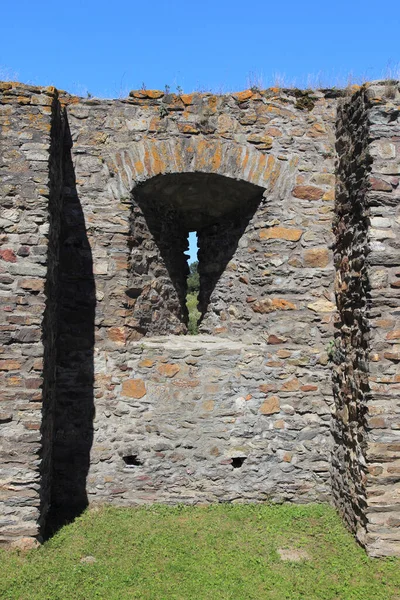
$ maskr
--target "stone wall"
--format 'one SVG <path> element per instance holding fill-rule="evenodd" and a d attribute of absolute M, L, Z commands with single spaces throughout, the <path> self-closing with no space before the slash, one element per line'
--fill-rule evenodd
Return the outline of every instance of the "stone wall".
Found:
<path fill-rule="evenodd" d="M 337 271 L 336 286 L 338 313 L 336 343 L 331 349 L 335 366 L 333 373 L 336 410 L 333 419 L 334 450 L 332 457 L 332 486 L 335 502 L 350 527 L 372 555 L 400 554 L 399 433 L 398 369 L 399 311 L 398 281 L 400 260 L 398 236 L 399 232 L 399 97 L 398 82 L 383 82 L 364 88 L 342 104 L 338 112 L 338 166 L 335 231 L 336 235 L 335 260 Z"/>
<path fill-rule="evenodd" d="M 64 95 L 73 142 L 72 153 L 80 202 L 96 235 L 94 257 L 105 277 L 100 284 L 115 290 L 123 278 L 132 280 L 132 300 L 124 335 L 136 337 L 161 333 L 182 333 L 186 326 L 183 283 L 175 275 L 184 271 L 182 256 L 189 230 L 199 230 L 201 250 L 199 267 L 203 280 L 201 295 L 204 332 L 238 336 L 244 331 L 264 333 L 265 314 L 290 321 L 305 319 L 317 324 L 310 335 L 318 340 L 326 335 L 326 326 L 315 321 L 317 312 L 307 306 L 319 298 L 332 302 L 332 258 L 328 248 L 333 239 L 331 229 L 334 177 L 334 124 L 336 100 L 331 92 L 311 94 L 306 104 L 293 90 L 254 92 L 249 91 L 238 94 L 219 96 L 197 94 L 176 96 L 153 91 L 132 92 L 129 99 L 118 101 L 85 100 Z M 114 230 L 130 237 L 131 263 L 115 262 L 109 233 Z M 220 245 L 221 259 L 215 264 L 215 253 L 207 255 L 207 247 L 211 246 L 215 228 L 223 228 L 233 214 L 238 223 Z M 276 296 L 277 304 L 267 307 L 262 295 Z M 108 289 L 102 289 L 106 296 L 100 307 L 115 306 L 108 298 Z M 103 320 L 103 332 L 107 337 L 109 324 Z M 117 304 L 124 306 L 124 288 Z M 281 308 L 300 312 L 283 315 Z M 209 177 L 206 182 L 200 180 L 201 173 Z M 330 312 L 331 305 L 325 304 L 325 311 Z M 254 213 L 248 216 L 247 204 Z"/>
<path fill-rule="evenodd" d="M 288 364 L 280 351 L 258 341 L 245 343 L 202 335 L 185 337 L 145 338 L 128 346 L 126 356 L 118 356 L 118 364 L 113 365 L 113 358 L 103 356 L 101 385 L 97 384 L 93 443 L 87 490 L 91 502 L 110 502 L 127 505 L 149 502 L 182 502 L 189 503 L 227 501 L 285 501 L 308 502 L 329 499 L 330 423 L 330 408 L 320 395 L 329 390 L 323 374 L 319 378 L 306 367 Z M 278 384 L 271 385 L 271 363 L 279 364 L 282 378 Z M 111 385 L 104 386 L 104 380 L 122 383 L 117 394 Z"/>
<path fill-rule="evenodd" d="M 178 335 L 186 332 L 187 313 L 186 304 L 186 281 L 189 270 L 185 254 L 188 247 L 188 236 L 179 213 L 172 205 L 159 202 L 160 195 L 154 192 L 146 195 L 139 185 L 134 194 L 131 218 L 131 224 L 129 274 L 129 307 L 132 312 L 129 325 L 134 329 L 129 335 L 130 339 L 139 339 L 144 336 L 172 333 Z"/>
<path fill-rule="evenodd" d="M 25 165 L 27 187 L 15 196 L 4 186 L 6 228 L 0 264 L 7 272 L 1 283 L 7 307 L 11 288 L 23 302 L 41 301 L 33 328 L 35 353 L 46 362 L 13 362 L 22 353 L 19 340 L 7 337 L 3 387 L 31 379 L 31 369 L 36 370 L 35 391 L 29 392 L 41 431 L 18 459 L 24 478 L 33 464 L 35 480 L 21 480 L 17 507 L 9 464 L 11 454 L 6 441 L 5 515 L 15 514 L 15 530 L 4 521 L 3 539 L 39 535 L 50 502 L 50 527 L 79 513 L 89 502 L 134 503 L 289 500 L 299 502 L 328 500 L 331 495 L 329 468 L 332 463 L 333 498 L 362 543 L 375 552 L 396 553 L 395 543 L 375 546 L 374 527 L 395 541 L 393 514 L 386 522 L 389 506 L 385 494 L 375 506 L 371 499 L 395 484 L 396 472 L 366 465 L 373 448 L 394 448 L 396 432 L 384 415 L 384 437 L 367 409 L 375 383 L 369 353 L 382 350 L 388 376 L 394 377 L 396 269 L 380 246 L 390 240 L 392 261 L 397 247 L 387 220 L 395 218 L 396 178 L 384 170 L 396 168 L 396 112 L 385 100 L 371 100 L 380 89 L 376 85 L 353 95 L 338 114 L 338 192 L 335 223 L 338 315 L 334 295 L 333 236 L 337 91 L 253 90 L 218 97 L 211 94 L 174 95 L 152 90 L 134 91 L 124 100 L 85 99 L 17 84 L 2 84 L 3 143 L 2 185 L 19 185 L 13 167 L 19 164 L 8 152 L 42 152 L 42 162 Z M 186 253 L 188 231 L 198 231 L 201 323 L 199 337 L 186 337 Z M 16 411 L 23 387 L 6 396 L 9 409 L 0 431 L 3 440 L 17 440 L 25 415 Z M 46 279 L 46 289 L 25 287 L 14 269 L 39 255 L 41 286 Z M 369 280 L 382 281 L 386 283 L 377 288 L 382 318 L 369 309 Z M 25 219 L 30 213 L 33 223 L 47 226 L 41 237 L 25 239 Z M 366 259 L 374 199 L 377 207 L 378 236 Z M 24 322 L 11 323 L 5 311 L 3 334 L 26 331 Z M 36 111 L 46 113 L 47 134 L 36 135 Z M 330 414 L 333 407 L 330 355 L 335 359 L 334 390 L 336 406 L 332 427 Z M 24 494 L 32 492 L 37 512 L 28 512 Z M 19 200 L 31 204 L 31 212 L 16 213 Z M 385 406 L 392 416 L 397 408 L 391 395 Z M 377 339 L 370 338 L 371 322 L 376 318 Z M 381 319 L 391 323 L 382 340 Z M 373 131 L 377 119 L 375 143 L 364 133 Z M 369 191 L 369 155 L 374 159 Z M 21 126 L 20 115 L 27 115 L 29 127 Z M 20 141 L 21 134 L 32 135 L 33 142 Z M 336 346 L 331 343 L 336 318 Z M 35 106 L 49 97 L 49 106 Z"/>
<path fill-rule="evenodd" d="M 139 501 L 140 494 L 131 471 L 123 470 L 121 460 L 124 443 L 131 439 L 136 447 L 142 435 L 141 414 L 149 403 L 154 420 L 163 422 L 165 406 L 159 407 L 160 386 L 169 403 L 177 402 L 179 387 L 167 378 L 161 386 L 146 385 L 145 399 L 132 407 L 122 394 L 127 380 L 151 382 L 152 372 L 132 364 L 138 338 L 185 331 L 184 290 L 187 269 L 184 254 L 189 230 L 198 230 L 200 245 L 201 302 L 205 314 L 201 330 L 226 338 L 247 335 L 265 343 L 266 360 L 244 394 L 253 397 L 252 411 L 254 422 L 244 436 L 254 444 L 274 444 L 304 458 L 300 469 L 308 484 L 297 499 L 326 499 L 327 465 L 316 448 L 324 447 L 328 458 L 327 413 L 331 401 L 326 346 L 332 330 L 333 268 L 328 244 L 332 241 L 331 222 L 333 203 L 333 127 L 335 100 L 317 92 L 311 111 L 299 106 L 295 95 L 269 91 L 264 94 L 250 92 L 226 97 L 204 96 L 164 97 L 161 92 L 133 92 L 128 100 L 111 102 L 64 97 L 72 140 L 71 152 L 76 193 L 92 253 L 96 295 L 93 396 L 79 392 L 82 368 L 73 360 L 61 358 L 66 343 L 60 336 L 60 371 L 67 393 L 61 392 L 57 415 L 53 506 L 60 508 L 68 504 L 71 487 L 78 487 L 83 506 L 87 500 L 81 492 L 88 493 L 92 502 L 110 493 L 113 502 Z M 171 498 L 166 475 L 171 473 L 171 462 L 156 455 L 150 437 L 139 474 L 158 483 L 152 496 L 163 502 Z M 260 406 L 272 397 L 272 403 L 294 407 L 313 426 L 307 434 L 280 416 L 282 431 L 274 426 L 274 419 L 263 416 Z M 264 494 L 254 479 L 253 500 L 262 500 L 271 492 L 266 480 L 279 481 L 283 468 L 290 469 L 278 453 L 277 465 L 268 460 L 262 475 Z M 233 421 L 238 419 L 235 401 L 243 392 L 243 384 L 229 387 L 223 374 L 215 383 L 215 405 L 228 395 Z M 230 498 L 229 468 L 225 469 L 228 479 L 210 480 L 208 497 Z M 203 460 L 189 452 L 175 468 L 203 469 Z M 77 321 L 81 330 L 82 312 L 77 304 L 65 321 L 67 330 Z M 198 401 L 199 390 L 185 389 L 189 413 Z M 222 426 L 225 407 L 210 412 L 216 431 Z M 157 355 L 170 365 L 177 362 L 160 341 Z M 294 497 L 289 488 L 277 485 L 275 498 Z M 182 501 L 196 490 L 188 481 L 180 490 Z M 213 438 L 211 432 L 195 444 L 205 448 Z M 78 453 L 79 440 L 86 440 L 86 457 Z M 230 461 L 228 443 L 219 460 Z M 206 468 L 212 469 L 215 460 L 210 454 Z M 179 411 L 169 409 L 178 424 Z M 241 370 L 236 357 L 230 367 Z M 89 414 L 96 408 L 96 418 L 93 424 Z M 81 296 L 74 285 L 71 297 Z M 76 348 L 72 357 L 83 360 Z M 198 353 L 205 352 L 199 339 Z M 71 267 L 80 263 L 75 255 Z M 95 462 L 98 451 L 104 458 Z M 184 374 L 186 363 L 178 364 Z M 83 487 L 89 469 L 88 486 Z M 213 352 L 210 360 L 219 362 Z"/>
<path fill-rule="evenodd" d="M 50 501 L 53 425 L 55 393 L 55 348 L 57 333 L 57 272 L 61 184 L 62 124 L 56 90 L 52 88 L 37 88 L 1 83 L 0 116 L 1 233 L 0 270 L 1 335 L 0 362 L 1 383 L 0 388 L 0 541 L 7 541 L 24 536 L 34 537 L 38 535 L 49 507 Z"/>
<path fill-rule="evenodd" d="M 370 552 L 375 555 L 400 554 L 400 372 L 399 368 L 400 356 L 400 213 L 400 113 L 399 109 L 400 93 L 398 82 L 383 82 L 367 89 L 365 94 L 368 105 L 369 151 L 372 161 L 369 179 L 368 203 L 370 220 L 368 266 L 371 291 L 368 304 L 370 329 L 370 354 L 369 371 L 370 399 L 368 405 L 368 444 L 366 449 L 367 473 L 367 527 L 366 544 Z"/>
<path fill-rule="evenodd" d="M 335 445 L 332 457 L 332 489 L 335 501 L 349 526 L 362 541 L 365 535 L 366 517 L 366 464 L 367 426 L 366 422 L 369 397 L 368 365 L 369 331 L 367 304 L 370 288 L 368 265 L 368 229 L 369 217 L 367 194 L 369 179 L 370 158 L 368 152 L 369 139 L 367 110 L 364 91 L 360 91 L 339 106 L 337 126 L 337 151 L 338 155 L 335 222 L 334 227 L 336 236 L 335 251 L 337 316 L 335 344 L 331 348 L 335 405 L 332 423 L 332 428 Z"/>

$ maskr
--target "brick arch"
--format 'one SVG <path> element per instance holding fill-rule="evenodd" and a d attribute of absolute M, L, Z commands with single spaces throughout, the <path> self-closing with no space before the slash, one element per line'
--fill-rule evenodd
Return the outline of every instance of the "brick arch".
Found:
<path fill-rule="evenodd" d="M 265 154 L 248 145 L 243 145 L 229 141 L 212 140 L 196 137 L 180 139 L 180 138 L 165 140 L 147 139 L 134 143 L 129 147 L 109 156 L 114 171 L 117 175 L 124 192 L 130 193 L 136 185 L 155 176 L 172 173 L 184 173 L 197 172 L 212 173 L 249 182 L 264 188 L 270 192 L 274 189 L 281 171 L 280 161 L 271 154 Z"/>

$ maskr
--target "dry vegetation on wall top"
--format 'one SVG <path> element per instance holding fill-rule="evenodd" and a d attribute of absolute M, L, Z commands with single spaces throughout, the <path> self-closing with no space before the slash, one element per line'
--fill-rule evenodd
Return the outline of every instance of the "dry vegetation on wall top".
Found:
<path fill-rule="evenodd" d="M 174 93 L 169 91 L 140 89 L 130 91 L 128 96 L 137 100 L 146 99 L 157 100 L 162 105 L 161 112 L 163 117 L 168 114 L 168 105 L 175 99 L 181 99 L 184 104 L 190 104 L 195 99 L 201 97 L 220 97 L 225 98 L 232 96 L 236 98 L 238 102 L 245 102 L 251 99 L 260 98 L 271 99 L 279 95 L 281 98 L 285 96 L 296 98 L 297 108 L 302 108 L 308 110 L 312 110 L 314 103 L 316 93 L 320 93 L 329 95 L 333 97 L 343 97 L 360 89 L 359 85 L 353 84 L 343 88 L 309 88 L 303 89 L 292 87 L 275 86 L 264 89 L 254 86 L 239 92 L 226 92 L 221 94 L 211 91 L 198 91 L 187 93 Z"/>

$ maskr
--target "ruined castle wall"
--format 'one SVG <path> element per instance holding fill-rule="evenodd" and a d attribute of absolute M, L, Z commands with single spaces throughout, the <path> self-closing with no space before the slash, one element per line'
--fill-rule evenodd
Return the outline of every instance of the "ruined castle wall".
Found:
<path fill-rule="evenodd" d="M 333 308 L 332 279 L 333 268 L 330 246 L 333 241 L 331 228 L 333 204 L 334 168 L 334 124 L 336 99 L 316 97 L 311 111 L 299 108 L 299 99 L 289 94 L 266 99 L 266 104 L 258 99 L 239 103 L 237 111 L 238 126 L 254 121 L 250 128 L 247 124 L 247 138 L 251 140 L 263 138 L 268 149 L 262 147 L 266 165 L 261 184 L 265 189 L 262 200 L 251 213 L 237 242 L 237 246 L 216 284 L 200 330 L 210 334 L 241 336 L 243 332 L 258 331 L 261 336 L 281 339 L 306 351 L 311 347 L 318 347 L 323 350 L 331 333 L 331 316 Z M 213 233 L 214 245 L 228 236 L 222 221 Z M 219 252 L 229 243 L 225 241 Z M 240 230 L 240 221 L 235 227 Z"/>
<path fill-rule="evenodd" d="M 52 88 L 30 88 L 5 83 L 0 88 L 0 152 L 1 200 L 0 301 L 1 305 L 0 328 L 1 333 L 0 370 L 0 541 L 11 541 L 22 536 L 37 536 L 50 502 L 52 439 L 55 392 L 55 343 L 57 332 L 57 270 L 61 181 L 62 125 L 56 91 Z"/>
<path fill-rule="evenodd" d="M 369 328 L 367 306 L 367 299 L 369 295 L 368 250 L 368 209 L 367 194 L 369 178 L 368 131 L 367 108 L 363 90 L 343 103 L 338 109 L 337 132 L 338 171 L 336 194 L 336 216 L 334 226 L 336 237 L 335 251 L 337 315 L 335 342 L 331 349 L 335 406 L 333 414 L 332 428 L 335 446 L 332 455 L 332 488 L 334 499 L 348 525 L 362 541 L 365 537 L 366 517 L 366 466 L 365 455 L 367 443 L 366 416 L 369 397 L 368 371 L 369 347 Z"/>
<path fill-rule="evenodd" d="M 334 366 L 333 375 L 336 408 L 333 417 L 333 432 L 335 443 L 332 459 L 332 486 L 335 502 L 350 527 L 372 555 L 399 554 L 399 479 L 398 456 L 399 447 L 398 404 L 398 324 L 399 230 L 399 172 L 398 85 L 394 82 L 368 86 L 342 104 L 338 114 L 338 161 L 335 262 L 337 270 L 336 284 L 338 313 L 336 343 L 332 350 Z"/>
<path fill-rule="evenodd" d="M 103 355 L 103 364 L 96 369 L 112 385 L 102 386 L 102 394 L 96 394 L 96 416 L 94 420 L 94 437 L 87 485 L 89 502 L 110 502 L 120 505 L 129 505 L 149 502 L 186 503 L 229 501 L 239 502 L 284 501 L 306 502 L 328 500 L 330 496 L 329 471 L 331 443 L 330 428 L 330 407 L 321 397 L 321 388 L 328 394 L 323 377 L 311 373 L 306 365 L 299 368 L 294 357 L 290 361 L 282 350 L 274 350 L 256 340 L 252 343 L 201 335 L 155 337 L 132 343 L 123 355 Z M 271 385 L 271 362 L 281 364 L 282 381 Z M 116 394 L 111 386 L 119 381 L 123 383 Z"/>
<path fill-rule="evenodd" d="M 348 524 L 372 554 L 394 554 L 398 546 L 398 370 L 398 155 L 398 87 L 368 85 L 341 106 L 335 131 L 338 99 L 333 91 L 253 90 L 222 96 L 209 94 L 175 95 L 140 89 L 123 100 L 82 99 L 48 89 L 2 83 L 1 104 L 1 202 L 0 296 L 4 309 L 2 315 L 0 434 L 2 465 L 0 491 L 2 540 L 38 536 L 51 505 L 50 522 L 56 527 L 56 517 L 73 518 L 91 501 L 129 505 L 147 502 L 282 501 L 320 501 L 333 497 Z M 185 292 L 187 233 L 199 232 L 201 335 L 186 337 Z M 334 203 L 335 136 L 338 156 L 336 207 Z M 334 266 L 337 273 L 335 310 Z"/>
<path fill-rule="evenodd" d="M 232 453 L 241 449 L 246 459 L 239 472 L 247 476 L 242 490 L 246 499 L 259 500 L 269 497 L 302 501 L 328 498 L 330 449 L 329 414 L 332 401 L 327 346 L 332 333 L 333 295 L 333 269 L 331 256 L 334 160 L 333 133 L 336 100 L 318 92 L 308 111 L 292 93 L 247 93 L 223 97 L 208 95 L 166 97 L 160 92 L 140 92 L 123 101 L 84 100 L 64 96 L 72 142 L 71 158 L 74 174 L 74 192 L 93 262 L 93 286 L 96 296 L 93 342 L 82 365 L 78 334 L 70 352 L 60 335 L 59 367 L 61 391 L 58 403 L 55 451 L 54 504 L 66 505 L 72 487 L 84 501 L 110 501 L 122 504 L 145 501 L 184 501 L 232 499 L 239 482 L 236 468 L 232 466 Z M 140 185 L 161 174 L 211 172 L 228 179 L 247 181 L 266 192 L 237 234 L 231 258 L 211 294 L 203 329 L 222 339 L 218 351 L 198 338 L 190 352 L 173 346 L 153 335 L 183 332 L 176 301 L 179 296 L 166 263 L 164 242 L 176 243 L 178 218 L 166 220 L 167 227 L 149 222 Z M 75 297 L 83 299 L 83 278 L 77 273 L 63 283 L 63 302 L 75 302 L 64 322 L 67 330 L 82 322 L 82 312 Z M 205 226 L 200 237 L 200 248 L 214 257 L 211 234 Z M 80 243 L 72 242 L 71 268 L 80 263 Z M 192 431 L 190 448 L 181 449 L 185 429 Z M 137 456 L 141 464 L 125 466 L 123 455 Z M 254 374 L 246 364 L 255 351 Z M 261 451 L 270 457 L 256 467 Z M 82 377 L 89 393 L 78 392 Z M 238 340 L 231 356 L 229 338 Z M 229 361 L 222 360 L 224 338 Z M 289 478 L 298 477 L 298 484 L 290 485 Z M 170 480 L 182 483 L 170 489 Z M 94 377 L 91 398 L 89 377 Z M 157 195 L 149 199 L 157 207 Z"/>
<path fill-rule="evenodd" d="M 329 247 L 333 240 L 331 230 L 334 176 L 334 126 L 336 99 L 316 93 L 314 100 L 299 98 L 292 92 L 246 92 L 230 96 L 194 95 L 165 95 L 161 92 L 139 91 L 126 100 L 109 102 L 65 97 L 73 142 L 72 153 L 79 197 L 99 246 L 99 267 L 111 283 L 121 282 L 123 277 L 142 280 L 142 288 L 133 282 L 135 304 L 130 303 L 129 326 L 143 336 L 146 306 L 166 306 L 165 298 L 171 298 L 170 319 L 166 312 L 158 320 L 165 330 L 158 330 L 153 320 L 158 311 L 149 309 L 147 335 L 169 332 L 164 325 L 170 321 L 169 333 L 183 332 L 176 319 L 179 311 L 175 306 L 182 294 L 176 285 L 168 284 L 168 268 L 162 243 L 156 244 L 153 224 L 147 224 L 146 244 L 138 249 L 136 235 L 142 239 L 146 224 L 140 215 L 146 203 L 137 206 L 136 186 L 156 176 L 173 173 L 216 173 L 229 178 L 248 181 L 265 190 L 265 197 L 248 223 L 243 223 L 242 236 L 232 236 L 238 247 L 233 246 L 231 259 L 217 281 L 209 303 L 202 328 L 205 333 L 233 336 L 256 329 L 265 334 L 265 314 L 275 313 L 278 321 L 285 317 L 279 307 L 297 311 L 290 314 L 290 321 L 306 319 L 315 324 L 316 312 L 307 307 L 317 298 L 333 301 L 331 284 L 332 259 Z M 130 265 L 116 265 L 110 243 L 106 248 L 103 239 L 113 229 L 123 231 L 125 236 L 132 230 Z M 160 206 L 158 221 L 170 229 L 170 245 L 179 236 L 173 224 L 180 220 L 163 214 Z M 105 292 L 104 305 L 115 306 L 117 302 Z M 276 296 L 277 303 L 271 307 L 263 296 Z M 207 232 L 202 231 L 204 253 L 208 245 Z M 157 195 L 147 201 L 157 207 Z M 158 262 L 158 272 L 150 265 Z M 325 326 L 317 324 L 323 335 Z"/>
<path fill-rule="evenodd" d="M 400 157 L 400 91 L 398 82 L 383 83 L 366 89 L 366 98 L 368 103 L 369 151 L 372 161 L 369 180 L 368 201 L 370 221 L 368 262 L 370 287 L 369 301 L 370 345 L 369 377 L 370 393 L 367 418 L 368 444 L 366 451 L 367 471 L 367 528 L 366 543 L 369 552 L 374 555 L 400 555 L 400 325 Z"/>

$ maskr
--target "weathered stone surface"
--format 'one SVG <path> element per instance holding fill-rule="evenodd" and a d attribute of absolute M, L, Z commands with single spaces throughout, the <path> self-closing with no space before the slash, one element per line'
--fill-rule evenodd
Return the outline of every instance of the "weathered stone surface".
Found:
<path fill-rule="evenodd" d="M 400 361 L 400 351 L 398 352 L 384 352 L 384 358 L 388 359 L 388 360 L 396 362 Z"/>
<path fill-rule="evenodd" d="M 395 191 L 387 174 L 396 171 L 396 149 L 391 142 L 397 126 L 384 130 L 376 124 L 392 118 L 394 107 L 382 96 L 378 104 L 370 103 L 375 94 L 373 86 L 366 86 L 340 106 L 338 117 L 338 135 L 337 146 L 339 157 L 336 191 L 336 215 L 334 223 L 336 235 L 335 260 L 337 267 L 337 299 L 338 311 L 336 345 L 332 348 L 334 392 L 336 409 L 333 416 L 333 433 L 336 441 L 332 459 L 332 485 L 335 502 L 350 527 L 372 555 L 400 554 L 395 528 L 389 526 L 390 516 L 398 511 L 400 499 L 394 492 L 395 485 L 387 476 L 387 472 L 395 458 L 396 435 L 392 427 L 396 399 L 394 371 L 400 358 L 396 348 L 396 322 L 397 304 L 392 301 L 393 266 L 399 262 L 398 234 L 399 223 L 393 217 L 392 207 Z M 376 523 L 385 521 L 384 532 Z M 371 168 L 366 162 L 366 158 L 371 161 Z"/>
<path fill-rule="evenodd" d="M 10 262 L 16 262 L 17 260 L 17 258 L 13 250 L 9 249 L 2 249 L 4 250 L 0 250 L 0 258 L 5 261 Z"/>
<path fill-rule="evenodd" d="M 281 239 L 291 241 L 298 241 L 301 237 L 304 231 L 297 229 L 291 228 L 287 228 L 276 226 L 260 230 L 260 240 L 277 239 Z"/>
<path fill-rule="evenodd" d="M 260 409 L 261 414 L 266 415 L 268 415 L 281 412 L 280 411 L 280 405 L 279 398 L 276 396 L 272 396 L 268 398 L 261 404 Z"/>
<path fill-rule="evenodd" d="M 126 335 L 125 328 L 123 327 L 110 327 L 108 331 L 108 337 L 111 341 L 122 344 L 125 343 L 126 339 Z"/>
<path fill-rule="evenodd" d="M 251 134 L 247 139 L 249 143 L 256 144 L 262 144 L 263 148 L 267 149 L 271 148 L 273 143 L 273 139 L 269 136 L 264 134 Z"/>
<path fill-rule="evenodd" d="M 281 387 L 281 391 L 295 391 L 299 390 L 300 386 L 299 380 L 296 377 L 284 383 Z"/>
<path fill-rule="evenodd" d="M 139 399 L 146 395 L 146 389 L 144 381 L 141 379 L 130 379 L 122 382 L 122 388 L 121 392 L 123 396 Z"/>
<path fill-rule="evenodd" d="M 4 371 L 17 370 L 21 369 L 22 364 L 21 361 L 11 359 L 9 360 L 0 360 L 0 370 Z"/>
<path fill-rule="evenodd" d="M 139 367 L 143 367 L 148 368 L 152 367 L 154 365 L 155 361 L 154 359 L 150 359 L 146 358 L 139 362 Z"/>
<path fill-rule="evenodd" d="M 62 175 L 61 170 L 62 127 L 56 90 L 8 84 L 0 92 L 0 182 L 0 291 L 0 414 L 1 491 L 0 496 L 0 543 L 8 542 L 23 550 L 38 546 L 37 538 L 51 501 L 52 432 L 55 391 L 55 363 L 57 328 L 57 295 L 56 266 L 58 257 Z M 35 370 L 40 361 L 41 378 Z"/>
<path fill-rule="evenodd" d="M 263 314 L 268 313 L 275 311 L 282 311 L 295 310 L 297 305 L 287 300 L 279 298 L 274 298 L 272 299 L 268 298 L 264 298 L 251 304 L 251 307 L 254 312 Z"/>
<path fill-rule="evenodd" d="M 371 177 L 370 180 L 371 189 L 377 191 L 391 192 L 392 190 L 392 186 L 386 181 L 382 179 L 375 177 Z"/>
<path fill-rule="evenodd" d="M 386 335 L 386 339 L 389 340 L 400 340 L 400 330 L 398 329 L 396 330 L 391 331 Z"/>
<path fill-rule="evenodd" d="M 244 102 L 249 99 L 252 98 L 253 94 L 254 93 L 250 90 L 246 90 L 241 92 L 235 93 L 233 94 L 234 98 L 240 103 Z"/>
<path fill-rule="evenodd" d="M 165 92 L 158 90 L 148 90 L 142 89 L 140 90 L 132 90 L 129 94 L 130 97 L 143 99 L 142 98 L 156 99 L 161 98 L 165 95 Z"/>
<path fill-rule="evenodd" d="M 297 198 L 308 200 L 320 200 L 324 194 L 324 190 L 320 188 L 313 186 L 307 185 L 309 186 L 297 186 L 293 189 L 292 194 Z"/>
<path fill-rule="evenodd" d="M 158 372 L 163 375 L 164 375 L 169 378 L 171 378 L 175 376 L 180 370 L 180 366 L 176 364 L 162 364 L 157 367 Z"/>
<path fill-rule="evenodd" d="M 36 548 L 40 545 L 38 541 L 34 538 L 28 537 L 21 537 L 11 543 L 10 546 L 15 549 L 17 549 L 23 552 L 26 552 Z"/>
<path fill-rule="evenodd" d="M 329 250 L 326 248 L 312 248 L 304 251 L 304 264 L 306 267 L 319 268 L 323 268 L 329 265 L 330 261 Z"/>
<path fill-rule="evenodd" d="M 336 309 L 336 305 L 332 302 L 322 298 L 308 305 L 308 308 L 313 311 L 318 313 L 319 312 L 331 312 Z"/>

